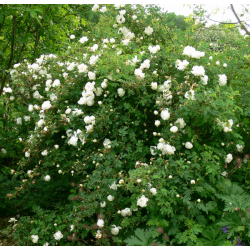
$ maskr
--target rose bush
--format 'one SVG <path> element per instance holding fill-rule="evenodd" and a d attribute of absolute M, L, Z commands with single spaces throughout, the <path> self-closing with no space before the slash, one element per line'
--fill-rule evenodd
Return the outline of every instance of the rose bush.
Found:
<path fill-rule="evenodd" d="M 152 227 L 161 228 L 160 233 L 156 232 L 155 239 L 165 245 L 198 245 L 207 224 L 216 224 L 223 216 L 224 203 L 215 195 L 223 192 L 230 171 L 241 171 L 231 161 L 238 157 L 237 145 L 244 146 L 236 110 L 239 109 L 234 100 L 238 93 L 229 88 L 230 80 L 224 73 L 224 67 L 210 61 L 209 43 L 203 43 L 190 46 L 193 26 L 183 33 L 165 26 L 163 15 L 156 6 L 145 9 L 141 6 L 134 8 L 129 5 L 107 5 L 101 12 L 100 21 L 91 32 L 86 31 L 78 42 L 73 39 L 69 50 L 61 57 L 52 54 L 42 55 L 33 64 L 27 61 L 15 66 L 12 72 L 11 94 L 5 91 L 8 98 L 12 95 L 19 112 L 19 119 L 15 122 L 19 131 L 28 130 L 22 141 L 23 156 L 13 174 L 14 178 L 20 179 L 23 183 L 7 195 L 10 200 L 30 192 L 34 193 L 39 185 L 45 188 L 43 192 L 49 193 L 54 200 L 61 195 L 64 188 L 66 194 L 70 193 L 64 209 L 56 205 L 56 216 L 47 216 L 43 210 L 35 209 L 35 213 L 39 213 L 46 218 L 47 224 L 41 223 L 37 214 L 36 224 L 30 223 L 31 219 L 23 217 L 14 228 L 14 233 L 19 245 L 31 244 L 31 234 L 35 244 L 66 245 L 74 244 L 123 245 L 125 239 L 133 234 L 134 229 Z M 99 11 L 101 6 L 95 5 L 92 11 Z"/>

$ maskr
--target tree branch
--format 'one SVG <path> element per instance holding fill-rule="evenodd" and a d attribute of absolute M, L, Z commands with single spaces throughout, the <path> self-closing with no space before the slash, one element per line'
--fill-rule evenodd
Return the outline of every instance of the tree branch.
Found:
<path fill-rule="evenodd" d="M 230 4 L 231 9 L 239 23 L 241 24 L 241 29 L 243 29 L 249 36 L 250 34 L 250 33 L 247 29 L 243 24 L 242 21 L 241 21 L 236 13 L 234 8 L 232 4 Z"/>

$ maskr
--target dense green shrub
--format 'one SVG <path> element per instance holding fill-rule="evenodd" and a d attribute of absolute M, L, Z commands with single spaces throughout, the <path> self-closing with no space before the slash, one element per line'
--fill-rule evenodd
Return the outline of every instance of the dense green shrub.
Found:
<path fill-rule="evenodd" d="M 245 152 L 238 116 L 240 109 L 235 103 L 236 92 L 229 87 L 230 80 L 224 73 L 223 63 L 231 64 L 220 55 L 220 65 L 210 58 L 209 43 L 196 44 L 194 48 L 189 45 L 193 31 L 199 27 L 194 25 L 183 34 L 165 26 L 158 8 L 151 6 L 146 11 L 140 6 L 133 8 L 129 5 L 95 6 L 92 11 L 101 11 L 100 21 L 91 32 L 85 32 L 80 40 L 74 42 L 75 37 L 71 35 L 72 45 L 62 58 L 54 55 L 43 55 L 32 64 L 27 61 L 13 67 L 11 84 L 12 94 L 5 90 L 7 98 L 14 94 L 15 99 L 10 101 L 18 111 L 16 126 L 22 135 L 23 158 L 18 162 L 18 167 L 12 171 L 13 177 L 22 181 L 22 185 L 6 195 L 11 200 L 30 195 L 29 206 L 33 206 L 34 218 L 22 217 L 13 227 L 13 233 L 18 245 L 42 245 L 47 243 L 51 245 L 133 245 L 136 236 L 142 244 L 185 245 L 201 245 L 206 244 L 229 245 L 227 239 L 234 240 L 238 237 L 249 243 L 248 224 L 240 224 L 238 219 L 245 207 L 241 206 L 229 210 L 226 202 L 227 187 L 232 181 L 236 185 L 246 181 L 249 155 L 243 160 L 238 160 Z M 230 235 L 222 234 L 221 225 L 234 220 L 229 226 Z M 241 203 L 248 198 L 241 193 Z M 147 234 L 155 229 L 151 239 Z M 229 221 L 222 219 L 226 212 Z M 68 200 L 62 200 L 69 193 Z M 233 207 L 238 201 L 232 201 Z"/>

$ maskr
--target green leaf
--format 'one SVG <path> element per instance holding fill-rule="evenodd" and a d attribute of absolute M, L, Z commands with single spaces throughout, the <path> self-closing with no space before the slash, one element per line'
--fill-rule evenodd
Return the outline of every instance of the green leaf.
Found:
<path fill-rule="evenodd" d="M 149 244 L 149 239 L 152 238 L 155 231 L 155 228 L 148 228 L 144 230 L 139 228 L 137 228 L 134 232 L 135 236 L 130 236 L 132 237 L 128 238 L 125 240 L 123 241 L 129 246 L 148 246 Z"/>

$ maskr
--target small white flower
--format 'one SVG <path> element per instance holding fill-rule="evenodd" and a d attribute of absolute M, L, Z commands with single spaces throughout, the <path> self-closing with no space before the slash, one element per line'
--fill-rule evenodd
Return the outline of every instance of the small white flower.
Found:
<path fill-rule="evenodd" d="M 152 82 L 151 84 L 151 88 L 154 90 L 158 89 L 157 88 L 157 82 Z"/>
<path fill-rule="evenodd" d="M 103 209 L 106 205 L 106 202 L 104 201 L 105 202 L 100 202 L 100 205 Z"/>
<path fill-rule="evenodd" d="M 157 126 L 157 127 L 162 123 L 158 120 L 155 121 L 155 126 Z"/>
<path fill-rule="evenodd" d="M 110 195 L 106 198 L 110 201 L 113 201 L 114 200 L 114 196 Z"/>
<path fill-rule="evenodd" d="M 230 163 L 233 159 L 233 158 L 232 154 L 228 154 L 225 160 L 226 163 Z"/>
<path fill-rule="evenodd" d="M 196 201 L 200 203 L 202 201 L 200 199 L 196 199 L 198 200 Z"/>
<path fill-rule="evenodd" d="M 181 196 L 178 194 L 175 196 L 178 198 Z"/>
<path fill-rule="evenodd" d="M 9 218 L 11 219 L 7 222 L 14 222 L 14 224 L 17 220 L 14 218 Z"/>
<path fill-rule="evenodd" d="M 117 91 L 119 96 L 122 97 L 125 95 L 125 91 L 121 88 L 120 87 Z"/>
<path fill-rule="evenodd" d="M 88 38 L 85 36 L 80 39 L 80 43 L 83 43 L 88 41 Z"/>
<path fill-rule="evenodd" d="M 195 180 L 191 180 L 190 182 L 191 184 L 195 184 Z"/>
<path fill-rule="evenodd" d="M 37 235 L 31 235 L 32 241 L 33 243 L 37 243 L 39 238 L 39 236 Z"/>
<path fill-rule="evenodd" d="M 59 145 L 54 145 L 55 149 L 58 149 L 59 147 Z"/>
<path fill-rule="evenodd" d="M 63 234 L 59 231 L 57 232 L 53 235 L 56 240 L 59 240 L 63 238 Z"/>
<path fill-rule="evenodd" d="M 169 179 L 172 179 L 172 175 L 169 175 Z"/>
<path fill-rule="evenodd" d="M 227 64 L 225 63 L 224 62 L 223 67 L 227 67 Z"/>
<path fill-rule="evenodd" d="M 141 179 L 137 179 L 137 182 L 140 183 L 141 181 Z"/>
<path fill-rule="evenodd" d="M 153 32 L 153 27 L 152 29 L 149 25 L 147 28 L 146 27 L 144 31 L 147 35 L 151 35 Z"/>
<path fill-rule="evenodd" d="M 75 35 L 71 35 L 70 38 L 71 39 L 75 39 Z"/>
<path fill-rule="evenodd" d="M 149 199 L 147 198 L 143 195 L 142 196 L 142 197 L 138 199 L 137 200 L 137 206 L 144 207 L 148 206 L 147 205 L 147 203 Z"/>
<path fill-rule="evenodd" d="M 103 226 L 104 228 L 104 220 L 102 219 L 98 219 L 97 223 L 98 227 L 102 228 Z"/>
<path fill-rule="evenodd" d="M 226 176 L 227 174 L 227 172 L 225 171 L 221 173 L 222 176 Z"/>
<path fill-rule="evenodd" d="M 216 65 L 220 65 L 220 62 L 218 61 L 216 61 Z"/>
<path fill-rule="evenodd" d="M 116 225 L 112 225 L 113 229 L 112 227 L 111 232 L 113 235 L 118 235 L 119 231 L 121 228 L 120 226 L 116 227 Z"/>
<path fill-rule="evenodd" d="M 188 142 L 187 143 L 186 141 L 185 146 L 187 149 L 192 149 L 193 147 L 192 143 Z"/>
<path fill-rule="evenodd" d="M 45 181 L 50 181 L 51 178 L 50 175 L 46 175 L 44 178 Z"/>
<path fill-rule="evenodd" d="M 170 130 L 172 133 L 176 133 L 178 131 L 178 127 L 176 126 L 172 126 L 170 129 Z"/>
<path fill-rule="evenodd" d="M 150 191 L 153 195 L 156 195 L 157 191 L 156 188 L 151 188 Z"/>

